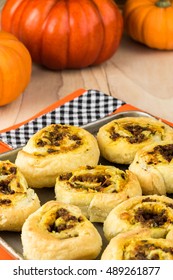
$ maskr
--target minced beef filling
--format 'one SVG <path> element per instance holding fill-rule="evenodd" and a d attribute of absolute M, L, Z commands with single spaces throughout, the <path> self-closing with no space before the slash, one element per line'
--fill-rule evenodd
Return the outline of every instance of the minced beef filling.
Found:
<path fill-rule="evenodd" d="M 154 148 L 154 153 L 155 151 L 160 153 L 168 162 L 172 162 L 171 161 L 173 158 L 173 144 L 169 144 L 165 145 L 159 145 Z"/>
<path fill-rule="evenodd" d="M 49 224 L 48 230 L 49 232 L 53 232 L 60 233 L 62 231 L 73 228 L 78 223 L 82 222 L 83 220 L 83 219 L 80 215 L 78 218 L 70 213 L 69 211 L 63 208 L 57 210 L 56 215 L 55 221 L 50 225 Z M 56 220 L 60 219 L 59 218 L 63 221 L 57 225 L 56 224 Z"/>
<path fill-rule="evenodd" d="M 65 173 L 59 176 L 59 180 L 62 181 L 64 180 L 67 181 L 71 188 L 82 189 L 82 188 L 87 190 L 92 189 L 93 191 L 100 192 L 105 191 L 103 190 L 113 185 L 114 185 L 114 188 L 112 190 L 112 192 L 118 192 L 118 190 L 116 188 L 116 183 L 112 180 L 111 175 L 106 173 L 107 174 L 101 174 L 101 172 L 97 174 L 87 173 L 79 175 L 73 175 L 70 171 L 69 173 Z M 121 171 L 123 172 L 119 174 L 121 180 L 126 180 L 127 177 L 125 172 Z M 87 169 L 89 170 L 94 169 L 93 167 L 89 167 L 88 165 Z"/>
<path fill-rule="evenodd" d="M 8 194 L 14 194 L 15 193 L 14 189 L 13 191 L 9 185 L 11 181 L 7 179 L 5 180 L 0 180 L 0 192 L 7 195 Z"/>
<path fill-rule="evenodd" d="M 157 200 L 150 197 L 145 197 L 147 198 L 142 199 L 142 203 L 145 202 L 154 202 L 152 203 L 157 202 Z M 166 206 L 172 208 L 173 210 L 173 203 L 162 201 L 160 202 L 166 205 Z"/>
<path fill-rule="evenodd" d="M 8 165 L 6 166 L 2 166 L 0 170 L 0 175 L 5 175 L 3 176 L 11 174 L 15 175 L 17 172 L 17 167 L 12 166 L 9 168 L 8 169 Z"/>
<path fill-rule="evenodd" d="M 152 134 L 156 133 L 150 128 L 148 127 L 143 127 L 139 125 L 135 124 L 125 124 L 124 127 L 124 129 L 130 132 L 132 136 L 121 136 L 121 137 L 126 138 L 128 142 L 132 144 L 135 143 L 140 143 L 146 140 L 148 136 L 147 136 L 142 132 L 147 131 L 148 131 Z M 110 138 L 115 141 L 116 140 L 120 137 L 120 135 L 120 134 L 116 132 L 114 127 L 111 127 L 110 130 Z"/>
<path fill-rule="evenodd" d="M 73 142 L 69 147 L 67 144 L 68 149 L 74 149 L 80 146 L 82 142 L 82 139 L 76 134 L 72 134 L 68 126 L 63 126 L 63 129 L 60 125 L 56 125 L 52 127 L 52 131 L 44 131 L 44 132 L 41 137 L 37 140 L 36 145 L 39 147 L 44 147 L 48 145 L 49 147 L 47 150 L 48 153 L 52 153 L 60 151 L 58 150 L 60 149 L 49 148 L 52 146 L 56 147 L 60 147 L 61 145 L 61 150 L 62 152 L 62 147 L 64 144 L 63 140 L 66 138 L 68 142 L 68 140 Z M 65 147 L 64 148 L 65 150 Z"/>
<path fill-rule="evenodd" d="M 73 175 L 72 172 L 68 172 L 70 173 L 65 173 L 60 175 L 59 178 L 60 181 L 64 181 L 65 179 L 65 181 L 70 179 L 72 176 Z"/>
<path fill-rule="evenodd" d="M 140 242 L 142 243 L 137 245 L 136 245 L 134 249 L 134 251 L 129 259 L 130 260 L 148 260 L 146 259 L 154 260 L 158 260 L 160 259 L 159 255 L 159 251 L 158 253 L 157 250 L 160 251 L 160 249 L 163 253 L 167 254 L 166 253 L 173 255 L 173 247 L 162 247 L 158 245 L 156 245 L 152 243 L 146 243 L 148 242 L 144 240 Z M 155 252 L 151 254 L 150 253 L 154 250 L 155 250 Z M 150 254 L 150 258 L 149 255 L 149 253 Z"/>
<path fill-rule="evenodd" d="M 157 202 L 157 199 L 154 199 L 150 197 L 145 197 L 147 198 L 142 199 L 142 202 Z M 166 206 L 172 208 L 173 210 L 173 203 L 168 202 L 164 201 L 160 202 L 166 205 Z"/>
<path fill-rule="evenodd" d="M 6 176 L 6 179 L 0 179 L 0 193 L 4 195 L 10 195 L 15 193 L 15 191 L 11 189 L 10 185 L 11 181 L 17 173 L 17 167 L 13 166 L 11 166 L 8 164 L 4 165 L 2 165 L 0 169 L 0 176 Z M 0 201 L 0 206 L 5 205 L 7 206 L 11 204 L 13 202 L 8 198 L 1 198 Z"/>
<path fill-rule="evenodd" d="M 81 176 L 74 176 L 70 182 L 69 183 L 72 188 L 77 188 L 92 189 L 97 192 L 101 192 L 105 190 L 106 188 L 110 187 L 113 183 L 111 180 L 111 176 L 105 175 L 94 175 L 91 176 L 88 174 Z M 112 192 L 118 192 L 118 190 L 116 190 L 116 184 L 114 184 L 114 189 L 113 187 Z M 88 187 L 87 183 L 91 183 L 90 184 Z M 122 175 L 121 177 L 124 179 L 124 178 Z M 86 186 L 85 184 L 86 182 Z"/>
<path fill-rule="evenodd" d="M 10 205 L 11 204 L 11 200 L 9 199 L 0 199 L 0 206 L 3 205 Z"/>
<path fill-rule="evenodd" d="M 111 182 L 110 177 L 112 176 L 108 175 L 96 175 L 86 174 L 84 175 L 74 176 L 71 181 L 70 184 L 71 187 L 78 188 L 93 189 L 97 192 L 101 192 L 102 191 L 106 188 L 110 186 Z M 82 185 L 86 183 L 91 183 L 91 185 L 90 186 L 84 185 Z M 74 181 L 74 185 L 73 183 Z M 92 184 L 93 182 L 93 186 Z"/>
<path fill-rule="evenodd" d="M 165 201 L 165 204 L 166 206 L 171 208 L 172 210 L 173 208 L 173 203 L 166 203 Z"/>
<path fill-rule="evenodd" d="M 145 197 L 147 198 L 142 199 L 142 203 L 145 202 L 157 202 L 157 200 L 150 197 Z"/>
<path fill-rule="evenodd" d="M 84 175 L 74 176 L 72 180 L 72 181 L 76 182 L 77 181 L 82 182 L 97 183 L 101 185 L 99 186 L 106 187 L 110 185 L 110 181 L 109 180 L 111 176 L 109 175 L 100 175 L 102 174 L 96 175 L 90 174 L 86 174 Z"/>
<path fill-rule="evenodd" d="M 159 212 L 155 212 L 151 210 L 151 212 L 148 208 L 147 210 L 142 208 L 138 208 L 135 213 L 135 215 L 134 217 L 136 221 L 141 223 L 144 224 L 149 227 L 158 227 L 164 225 L 168 220 L 167 213 L 166 215 L 166 210 L 164 209 Z"/>

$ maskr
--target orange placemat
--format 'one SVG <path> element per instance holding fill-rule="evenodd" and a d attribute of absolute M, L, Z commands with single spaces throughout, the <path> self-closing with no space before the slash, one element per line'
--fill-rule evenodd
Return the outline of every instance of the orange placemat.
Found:
<path fill-rule="evenodd" d="M 97 90 L 90 90 L 80 89 L 68 95 L 64 98 L 58 101 L 53 104 L 26 121 L 7 128 L 0 131 L 0 142 L 1 140 L 0 149 L 0 153 L 7 151 L 7 150 L 16 148 L 26 144 L 26 143 L 32 135 L 42 128 L 52 123 L 70 124 L 72 125 L 81 126 L 104 117 L 111 113 L 115 111 L 125 103 L 125 102 L 116 98 L 109 96 L 104 93 Z"/>
<path fill-rule="evenodd" d="M 142 110 L 137 108 L 132 105 L 128 104 L 121 100 L 108 95 L 100 91 L 92 89 L 88 90 L 82 89 L 78 89 L 78 90 L 68 95 L 64 98 L 54 103 L 35 115 L 30 119 L 23 122 L 7 128 L 0 131 L 0 153 L 19 147 L 26 144 L 26 143 L 32 135 L 42 128 L 52 123 L 70 124 L 73 125 L 81 126 L 104 117 L 108 115 L 116 112 L 132 110 Z M 173 125 L 171 122 L 164 121 L 170 125 Z"/>

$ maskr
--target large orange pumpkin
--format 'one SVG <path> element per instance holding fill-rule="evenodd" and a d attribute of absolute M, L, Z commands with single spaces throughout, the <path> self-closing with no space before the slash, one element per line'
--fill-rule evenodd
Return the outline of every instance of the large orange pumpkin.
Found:
<path fill-rule="evenodd" d="M 91 65 L 99 64 L 110 58 L 118 48 L 121 39 L 123 27 L 123 22 L 122 15 L 117 6 L 113 0 L 7 0 L 2 12 L 2 28 L 7 31 L 11 32 L 17 36 L 25 45 L 29 50 L 34 62 L 41 64 L 51 69 L 82 68 Z"/>
<path fill-rule="evenodd" d="M 125 4 L 123 12 L 125 29 L 128 35 L 135 40 L 144 44 L 151 48 L 159 49 L 164 50 L 173 50 L 173 1 L 165 0 L 127 0 Z"/>
<path fill-rule="evenodd" d="M 15 100 L 18 96 L 22 94 L 29 82 L 30 81 L 32 64 L 30 55 L 28 51 L 24 45 L 12 34 L 5 32 L 1 31 L 0 34 L 0 106 L 5 105 Z"/>

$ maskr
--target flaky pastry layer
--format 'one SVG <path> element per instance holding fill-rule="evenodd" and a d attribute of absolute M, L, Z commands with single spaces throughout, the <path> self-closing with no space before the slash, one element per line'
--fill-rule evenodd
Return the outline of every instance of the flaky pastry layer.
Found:
<path fill-rule="evenodd" d="M 87 217 L 93 222 L 103 222 L 111 210 L 117 205 L 130 197 L 136 196 L 142 194 L 141 188 L 138 181 L 136 176 L 128 170 L 124 171 L 112 166 L 98 165 L 94 167 L 88 166 L 84 167 L 80 167 L 72 172 L 63 174 L 58 176 L 56 180 L 55 189 L 56 199 L 62 202 L 77 205 L 81 209 L 83 214 Z"/>
<path fill-rule="evenodd" d="M 152 194 L 158 194 L 162 195 L 168 193 L 173 193 L 173 140 L 171 141 L 163 141 L 159 143 L 152 144 L 145 147 L 136 153 L 135 157 L 132 163 L 130 164 L 129 169 L 137 176 L 141 186 L 143 194 L 149 195 Z"/>
<path fill-rule="evenodd" d="M 95 259 L 101 251 L 102 243 L 101 237 L 92 223 L 83 215 L 78 207 L 72 205 L 56 202 L 58 201 L 49 201 L 27 219 L 22 229 L 22 235 L 21 235 L 23 247 L 23 254 L 26 259 L 49 260 L 67 260 L 90 259 Z"/>
<path fill-rule="evenodd" d="M 157 143 L 164 140 L 173 140 L 173 129 L 164 123 L 159 120 L 153 118 L 143 117 L 125 117 L 110 122 L 100 128 L 97 135 L 97 139 L 102 156 L 111 162 L 123 164 L 130 164 L 133 160 L 135 155 L 138 150 L 145 146 L 153 143 Z"/>
<path fill-rule="evenodd" d="M 58 175 L 64 172 L 70 172 L 80 166 L 85 165 L 96 165 L 98 162 L 100 153 L 97 142 L 94 136 L 84 129 L 79 127 L 69 125 L 53 124 L 42 129 L 32 136 L 24 148 L 20 151 L 18 153 L 15 164 L 20 168 L 24 175 L 30 187 L 40 188 L 45 187 L 54 187 L 56 178 Z"/>
<path fill-rule="evenodd" d="M 140 230 L 134 230 L 119 234 L 116 237 L 112 238 L 108 245 L 101 256 L 101 260 L 173 260 L 173 243 L 172 239 L 167 237 L 159 238 L 154 238 L 150 236 L 150 232 L 146 229 L 142 229 Z"/>
<path fill-rule="evenodd" d="M 104 223 L 104 227 L 103 228 L 105 237 L 109 240 L 118 234 L 136 229 L 142 229 L 147 228 L 151 236 L 157 238 L 162 238 L 168 234 L 168 233 L 173 235 L 173 199 L 170 198 L 163 195 L 162 196 L 158 195 L 149 195 L 147 196 L 139 196 L 131 198 L 123 202 L 112 210 L 109 214 L 107 218 Z"/>

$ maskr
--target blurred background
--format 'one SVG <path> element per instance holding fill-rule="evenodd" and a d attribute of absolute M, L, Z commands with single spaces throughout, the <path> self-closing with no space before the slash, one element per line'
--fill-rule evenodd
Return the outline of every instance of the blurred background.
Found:
<path fill-rule="evenodd" d="M 122 8 L 124 4 L 126 1 L 127 0 L 114 0 L 120 8 Z M 0 0 L 0 7 L 2 7 L 4 2 L 7 0 Z"/>

